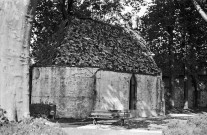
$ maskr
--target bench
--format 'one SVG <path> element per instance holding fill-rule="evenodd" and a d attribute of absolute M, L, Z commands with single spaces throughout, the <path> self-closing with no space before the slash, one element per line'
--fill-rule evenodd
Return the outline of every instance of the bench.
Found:
<path fill-rule="evenodd" d="M 124 124 L 124 121 L 130 117 L 130 111 L 128 110 L 115 110 L 101 111 L 95 110 L 95 112 L 94 110 L 88 118 L 92 118 L 93 120 L 93 124 L 95 125 L 97 124 L 97 120 L 100 119 L 116 119 L 121 120 L 121 126 L 125 125 Z"/>

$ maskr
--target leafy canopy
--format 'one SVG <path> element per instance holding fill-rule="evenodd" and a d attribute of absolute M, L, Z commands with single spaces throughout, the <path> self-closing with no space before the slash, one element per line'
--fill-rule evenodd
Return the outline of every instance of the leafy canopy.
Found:
<path fill-rule="evenodd" d="M 171 45 L 174 56 L 174 67 L 177 74 L 183 74 L 184 71 L 183 64 L 187 64 L 190 74 L 197 72 L 206 67 L 207 57 L 207 46 L 206 42 L 207 40 L 206 23 L 201 17 L 194 7 L 193 3 L 190 1 L 179 1 L 175 0 L 171 1 L 167 0 L 155 0 L 152 6 L 148 10 L 148 14 L 142 18 L 142 28 L 141 30 L 144 37 L 150 44 L 150 48 L 155 54 L 155 60 L 159 67 L 163 70 L 164 74 L 169 75 L 170 66 L 170 52 L 169 48 Z M 204 7 L 206 4 L 199 3 Z M 172 37 L 172 44 L 169 43 Z"/>
<path fill-rule="evenodd" d="M 31 56 L 36 63 L 41 62 L 46 62 L 51 63 L 48 59 L 54 59 L 57 54 L 57 48 L 60 44 L 63 39 L 63 32 L 65 28 L 69 23 L 70 19 L 69 16 L 75 16 L 79 18 L 90 18 L 111 24 L 126 27 L 132 28 L 137 28 L 137 23 L 138 17 L 137 15 L 140 9 L 140 6 L 147 3 L 142 0 L 120 0 L 122 1 L 116 0 L 79 0 L 75 1 L 71 0 L 40 0 L 37 7 L 35 19 L 33 23 L 32 35 L 31 42 Z"/>

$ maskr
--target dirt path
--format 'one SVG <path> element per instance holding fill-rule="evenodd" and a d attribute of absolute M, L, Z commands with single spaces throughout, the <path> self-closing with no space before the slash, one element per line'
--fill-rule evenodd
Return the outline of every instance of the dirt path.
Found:
<path fill-rule="evenodd" d="M 131 135 L 162 135 L 162 133 L 163 129 L 167 128 L 167 124 L 172 121 L 177 120 L 184 122 L 186 122 L 189 117 L 193 117 L 197 114 L 172 114 L 165 117 L 149 118 L 143 118 L 131 119 L 127 121 L 126 122 L 124 126 L 120 125 L 119 121 L 113 120 L 102 120 L 98 121 L 99 125 L 93 125 L 91 120 L 81 120 L 77 121 L 77 120 L 72 121 L 63 123 L 60 123 L 63 130 L 69 135 L 126 135 L 124 134 Z"/>
<path fill-rule="evenodd" d="M 160 130 L 156 130 L 152 131 L 148 130 L 134 129 L 116 129 L 109 127 L 108 127 L 104 125 L 87 125 L 89 126 L 84 126 L 81 128 L 63 128 L 64 131 L 69 135 L 162 135 L 162 131 Z"/>

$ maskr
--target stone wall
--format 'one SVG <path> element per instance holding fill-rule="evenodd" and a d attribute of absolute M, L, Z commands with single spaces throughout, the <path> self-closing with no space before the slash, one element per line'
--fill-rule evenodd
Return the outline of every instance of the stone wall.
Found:
<path fill-rule="evenodd" d="M 109 71 L 101 71 L 97 73 L 96 82 L 96 86 L 97 96 L 95 104 L 95 110 L 121 110 L 128 109 L 129 107 L 129 97 L 130 79 L 132 75 L 133 74 L 125 73 L 121 73 Z"/>
<path fill-rule="evenodd" d="M 132 74 L 128 73 L 124 73 L 109 71 L 97 71 L 97 68 L 88 68 L 66 67 L 36 67 L 33 69 L 32 86 L 32 92 L 31 103 L 52 103 L 56 104 L 57 108 L 57 116 L 62 117 L 85 118 L 90 114 L 92 110 L 120 110 L 129 109 L 129 101 L 130 81 Z M 144 75 L 140 75 L 136 75 L 137 85 L 137 110 L 132 110 L 132 115 L 135 117 L 143 117 L 156 116 L 163 112 L 163 102 L 161 86 L 161 79 L 156 76 Z"/>
<path fill-rule="evenodd" d="M 94 100 L 94 80 L 93 76 L 94 72 L 98 69 L 90 68 L 81 68 L 59 67 L 35 67 L 33 71 L 32 86 L 32 95 L 31 102 L 34 103 L 53 103 L 57 105 L 57 116 L 60 117 L 68 117 L 83 118 L 88 116 L 93 108 Z"/>
<path fill-rule="evenodd" d="M 136 75 L 137 83 L 137 110 L 134 110 L 136 116 L 143 117 L 155 116 L 164 114 L 164 97 L 163 92 L 161 88 L 161 78 L 156 76 L 142 75 Z"/>
<path fill-rule="evenodd" d="M 106 71 L 102 71 L 97 74 L 97 79 L 96 77 L 97 82 L 96 84 L 97 96 L 95 104 L 95 110 L 121 110 L 128 109 L 129 107 L 129 98 L 130 80 L 133 74 L 121 73 Z M 144 75 L 140 75 L 136 74 L 137 86 L 137 105 L 136 110 L 132 110 L 132 116 L 137 117 L 145 117 L 156 116 L 161 114 L 164 113 L 163 109 L 164 101 L 163 96 L 164 96 L 161 89 L 161 78 L 156 76 Z"/>

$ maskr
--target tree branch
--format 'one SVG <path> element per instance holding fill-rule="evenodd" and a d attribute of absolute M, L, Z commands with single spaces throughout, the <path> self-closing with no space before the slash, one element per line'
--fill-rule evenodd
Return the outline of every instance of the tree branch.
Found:
<path fill-rule="evenodd" d="M 192 0 L 193 3 L 196 9 L 205 21 L 207 22 L 207 15 L 201 7 L 197 2 L 196 0 Z"/>
<path fill-rule="evenodd" d="M 68 12 L 67 10 L 69 16 L 71 11 L 72 11 L 74 0 L 68 0 L 68 10 L 67 8 Z"/>
<path fill-rule="evenodd" d="M 65 0 L 60 0 L 61 5 L 61 9 L 64 21 L 65 20 L 67 19 L 67 12 L 65 6 Z"/>

